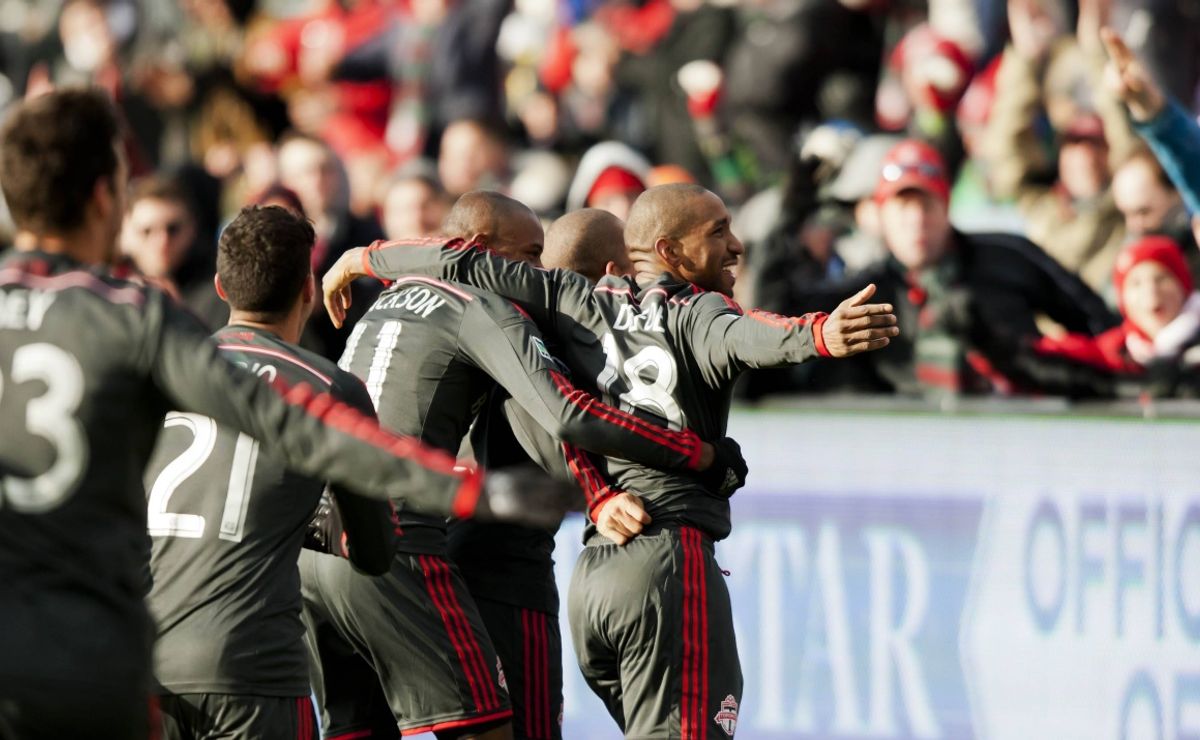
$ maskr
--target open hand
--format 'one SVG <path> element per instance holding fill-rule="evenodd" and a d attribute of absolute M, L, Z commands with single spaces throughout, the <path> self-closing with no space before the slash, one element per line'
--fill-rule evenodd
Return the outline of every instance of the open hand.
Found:
<path fill-rule="evenodd" d="M 1110 28 L 1103 28 L 1099 34 L 1109 58 L 1104 74 L 1104 83 L 1108 90 L 1125 104 L 1136 121 L 1144 122 L 1153 119 L 1166 106 L 1166 97 L 1141 61 L 1131 51 L 1120 36 Z"/>
<path fill-rule="evenodd" d="M 870 304 L 866 302 L 876 293 L 876 286 L 872 283 L 850 298 L 844 301 L 828 316 L 822 327 L 823 338 L 827 351 L 834 357 L 845 357 L 887 346 L 891 338 L 900 334 L 892 304 Z"/>

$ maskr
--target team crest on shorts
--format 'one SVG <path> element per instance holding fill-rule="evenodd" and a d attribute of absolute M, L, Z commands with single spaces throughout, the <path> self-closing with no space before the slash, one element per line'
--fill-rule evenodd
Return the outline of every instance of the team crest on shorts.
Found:
<path fill-rule="evenodd" d="M 496 667 L 499 685 L 507 694 L 508 690 L 507 683 L 501 660 L 498 656 Z"/>
<path fill-rule="evenodd" d="M 733 737 L 736 729 L 738 709 L 738 703 L 732 695 L 728 695 L 725 699 L 721 701 L 721 709 L 713 718 L 716 723 L 723 729 L 728 736 Z"/>

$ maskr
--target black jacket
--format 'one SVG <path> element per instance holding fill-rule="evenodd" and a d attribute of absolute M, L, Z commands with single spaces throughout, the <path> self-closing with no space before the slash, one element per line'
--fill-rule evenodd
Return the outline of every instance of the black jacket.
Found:
<path fill-rule="evenodd" d="M 911 394 L 922 394 L 947 373 L 960 372 L 966 379 L 958 391 L 981 391 L 991 388 L 975 357 L 979 349 L 970 342 L 972 322 L 983 321 L 1015 336 L 1037 336 L 1036 318 L 1041 313 L 1064 327 L 1067 331 L 1094 335 L 1119 323 L 1098 295 L 1027 239 L 1008 234 L 967 234 L 954 230 L 948 255 L 940 264 L 915 277 L 891 256 L 838 283 L 814 284 L 800 294 L 787 312 L 794 315 L 812 311 L 832 311 L 838 304 L 872 282 L 878 287 L 872 302 L 894 305 L 901 333 L 887 348 L 857 356 L 854 360 L 830 363 L 812 379 L 816 385 Z"/>

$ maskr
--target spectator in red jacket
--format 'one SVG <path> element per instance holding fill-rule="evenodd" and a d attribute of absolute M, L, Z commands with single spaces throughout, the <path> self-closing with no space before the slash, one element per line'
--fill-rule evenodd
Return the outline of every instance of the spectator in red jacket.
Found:
<path fill-rule="evenodd" d="M 1123 320 L 1120 325 L 1093 337 L 1072 333 L 1058 338 L 1042 337 L 1012 353 L 1012 366 L 1003 369 L 1024 385 L 1041 392 L 1079 397 L 1107 397 L 1145 392 L 1153 396 L 1195 396 L 1200 394 L 1200 295 L 1194 291 L 1194 283 L 1180 245 L 1168 237 L 1151 234 L 1126 247 L 1117 258 L 1113 279 Z"/>

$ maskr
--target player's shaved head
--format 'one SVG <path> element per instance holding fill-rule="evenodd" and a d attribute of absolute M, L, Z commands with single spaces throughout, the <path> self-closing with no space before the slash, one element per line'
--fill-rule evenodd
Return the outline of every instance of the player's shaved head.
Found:
<path fill-rule="evenodd" d="M 557 219 L 548 230 L 542 260 L 544 267 L 565 269 L 580 273 L 594 282 L 599 280 L 610 271 L 620 274 L 632 274 L 632 266 L 624 240 L 624 225 L 620 219 L 607 211 L 593 208 L 586 208 L 571 212 Z"/>
<path fill-rule="evenodd" d="M 697 199 L 711 193 L 701 186 L 689 183 L 674 183 L 654 187 L 643 192 L 632 205 L 625 229 L 625 241 L 635 260 L 653 257 L 655 242 L 660 239 L 678 239 L 697 225 L 694 203 Z"/>
<path fill-rule="evenodd" d="M 538 263 L 544 243 L 544 233 L 540 222 L 536 215 L 529 207 L 514 199 L 494 191 L 477 190 L 462 194 L 448 213 L 443 228 L 445 235 L 454 238 L 475 239 L 509 258 Z"/>
<path fill-rule="evenodd" d="M 703 187 L 689 183 L 673 183 L 650 188 L 641 194 L 631 208 L 625 229 L 625 241 L 639 281 L 643 283 L 656 280 L 661 273 L 666 272 L 707 289 L 731 295 L 734 281 L 733 269 L 744 249 L 730 230 L 730 215 L 721 198 Z"/>

